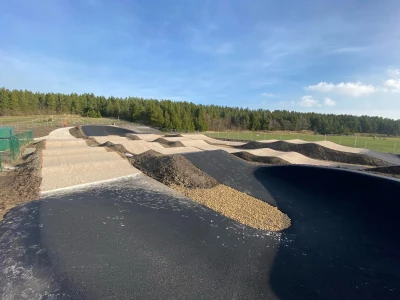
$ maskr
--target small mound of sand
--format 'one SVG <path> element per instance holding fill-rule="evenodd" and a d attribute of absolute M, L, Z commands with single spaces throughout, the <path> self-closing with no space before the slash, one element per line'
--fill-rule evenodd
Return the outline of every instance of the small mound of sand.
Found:
<path fill-rule="evenodd" d="M 150 150 L 139 155 L 129 158 L 133 165 L 147 175 L 167 185 L 186 196 L 228 217 L 251 227 L 263 230 L 277 231 L 290 227 L 290 221 L 289 217 L 281 212 L 275 207 L 253 197 L 221 184 L 213 178 L 200 170 L 184 157 L 181 155 L 166 156 L 152 150 Z"/>
<path fill-rule="evenodd" d="M 167 148 L 176 147 L 186 147 L 179 141 L 169 141 L 163 138 L 159 138 L 155 140 L 152 142 L 157 142 L 161 144 L 162 145 Z"/>
<path fill-rule="evenodd" d="M 290 218 L 276 208 L 262 201 L 224 185 L 221 184 L 209 189 L 190 189 L 180 186 L 173 186 L 173 188 L 188 197 L 228 217 L 248 226 L 263 230 L 278 231 L 290 227 L 291 223 Z"/>
<path fill-rule="evenodd" d="M 277 165 L 290 164 L 290 163 L 280 158 L 276 157 L 270 157 L 258 156 L 248 152 L 244 151 L 243 152 L 239 152 L 233 153 L 231 154 L 233 155 L 244 160 L 251 162 L 262 163 L 262 164 Z"/>
<path fill-rule="evenodd" d="M 152 150 L 150 150 L 130 158 L 131 163 L 137 168 L 147 175 L 167 185 L 181 185 L 190 188 L 210 188 L 219 185 L 217 181 L 197 168 L 184 157 L 181 155 L 165 156 Z"/>
<path fill-rule="evenodd" d="M 141 140 L 138 136 L 134 134 L 129 133 L 125 135 L 127 139 L 132 140 Z"/>
<path fill-rule="evenodd" d="M 351 164 L 361 165 L 376 166 L 387 166 L 390 164 L 385 161 L 363 154 L 344 152 L 335 150 L 313 143 L 296 144 L 282 141 L 267 143 L 253 141 L 241 146 L 237 146 L 234 148 L 247 149 L 256 149 L 267 148 L 272 149 L 277 151 L 288 152 L 297 152 L 303 155 L 314 159 Z"/>
<path fill-rule="evenodd" d="M 165 134 L 164 137 L 184 137 L 180 134 Z"/>

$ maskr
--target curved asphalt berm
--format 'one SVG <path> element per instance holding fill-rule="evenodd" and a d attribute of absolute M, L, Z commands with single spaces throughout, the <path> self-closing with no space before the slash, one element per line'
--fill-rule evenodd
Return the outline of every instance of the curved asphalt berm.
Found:
<path fill-rule="evenodd" d="M 259 167 L 246 163 L 219 150 L 184 155 L 202 169 L 222 182 L 277 206 L 291 217 L 293 225 L 282 233 L 263 232 L 243 226 L 177 194 L 165 186 L 143 175 L 56 195 L 13 209 L 0 225 L 0 291 L 4 299 L 124 299 L 400 299 L 400 247 L 398 218 L 400 182 L 359 173 L 324 168 L 293 166 Z"/>
<path fill-rule="evenodd" d="M 277 296 L 282 299 L 400 299 L 400 268 L 399 209 L 400 181 L 360 173 L 329 168 L 290 165 L 284 166 L 258 167 L 247 163 L 222 151 L 197 152 L 183 155 L 196 166 L 219 181 L 240 191 L 245 192 L 278 207 L 292 219 L 292 226 L 283 232 L 292 241 L 287 245 L 281 243 L 272 266 L 268 266 L 269 270 L 270 282 Z"/>

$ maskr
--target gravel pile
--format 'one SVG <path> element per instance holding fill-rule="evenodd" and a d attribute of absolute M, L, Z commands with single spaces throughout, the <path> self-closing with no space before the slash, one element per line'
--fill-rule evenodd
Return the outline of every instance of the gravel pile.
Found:
<path fill-rule="evenodd" d="M 275 207 L 253 197 L 221 184 L 213 178 L 200 170 L 184 157 L 181 155 L 166 156 L 152 150 L 138 155 L 134 156 L 129 159 L 133 165 L 147 175 L 167 185 L 186 196 L 228 217 L 248 226 L 263 230 L 278 231 L 290 227 L 290 221 L 289 217 L 281 212 Z"/>
<path fill-rule="evenodd" d="M 127 154 L 125 153 L 132 154 L 121 144 L 115 144 L 109 141 L 106 141 L 108 142 L 99 145 L 97 146 L 104 147 L 108 148 L 110 150 L 115 151 L 121 154 Z"/>
<path fill-rule="evenodd" d="M 290 164 L 290 163 L 282 159 L 277 157 L 273 157 L 259 156 L 253 154 L 245 151 L 241 152 L 237 152 L 231 154 L 233 155 L 244 160 L 251 162 L 266 164 L 271 165 L 277 165 Z"/>
<path fill-rule="evenodd" d="M 290 227 L 291 223 L 290 218 L 276 208 L 262 201 L 224 185 L 221 184 L 209 189 L 190 189 L 180 186 L 171 186 L 176 190 L 188 197 L 228 217 L 248 226 L 262 230 L 279 231 Z"/>
<path fill-rule="evenodd" d="M 161 144 L 162 145 L 167 148 L 176 147 L 186 147 L 179 141 L 169 141 L 163 138 L 159 138 L 155 140 L 152 142 L 157 142 Z"/>
<path fill-rule="evenodd" d="M 0 221 L 8 210 L 20 204 L 34 200 L 38 200 L 40 197 L 40 187 L 42 179 L 41 175 L 42 161 L 42 150 L 45 146 L 45 141 L 41 141 L 30 146 L 36 148 L 36 151 L 23 158 L 23 162 L 16 166 L 17 170 L 1 172 L 0 175 Z"/>
<path fill-rule="evenodd" d="M 267 148 L 272 149 L 277 151 L 288 152 L 297 152 L 303 155 L 314 159 L 351 164 L 361 165 L 376 166 L 387 166 L 390 164 L 382 160 L 364 154 L 352 153 L 344 152 L 330 149 L 314 143 L 296 144 L 291 143 L 282 141 L 267 143 L 253 141 L 244 145 L 235 147 L 235 148 L 246 149 L 256 149 Z"/>

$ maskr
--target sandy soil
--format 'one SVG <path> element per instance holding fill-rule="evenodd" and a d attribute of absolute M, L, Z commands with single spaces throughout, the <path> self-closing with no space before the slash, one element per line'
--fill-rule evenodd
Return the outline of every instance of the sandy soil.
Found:
<path fill-rule="evenodd" d="M 153 141 L 159 143 L 165 147 L 167 148 L 176 147 L 182 147 L 186 146 L 179 141 L 171 141 L 167 140 L 164 138 L 159 138 Z"/>
<path fill-rule="evenodd" d="M 45 192 L 73 186 L 107 180 L 140 173 L 140 171 L 132 167 L 129 162 L 121 158 L 117 153 L 108 151 L 104 148 L 100 147 L 89 147 L 86 142 L 94 139 L 76 139 L 70 133 L 70 128 L 61 128 L 50 133 L 46 145 L 46 150 L 43 151 L 43 163 L 41 191 Z M 79 132 L 74 133 L 79 136 Z"/>

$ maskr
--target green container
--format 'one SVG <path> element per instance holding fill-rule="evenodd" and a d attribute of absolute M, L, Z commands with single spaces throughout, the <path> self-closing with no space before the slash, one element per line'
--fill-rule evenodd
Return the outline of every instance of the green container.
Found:
<path fill-rule="evenodd" d="M 14 127 L 0 127 L 0 138 L 9 138 L 14 135 Z"/>

